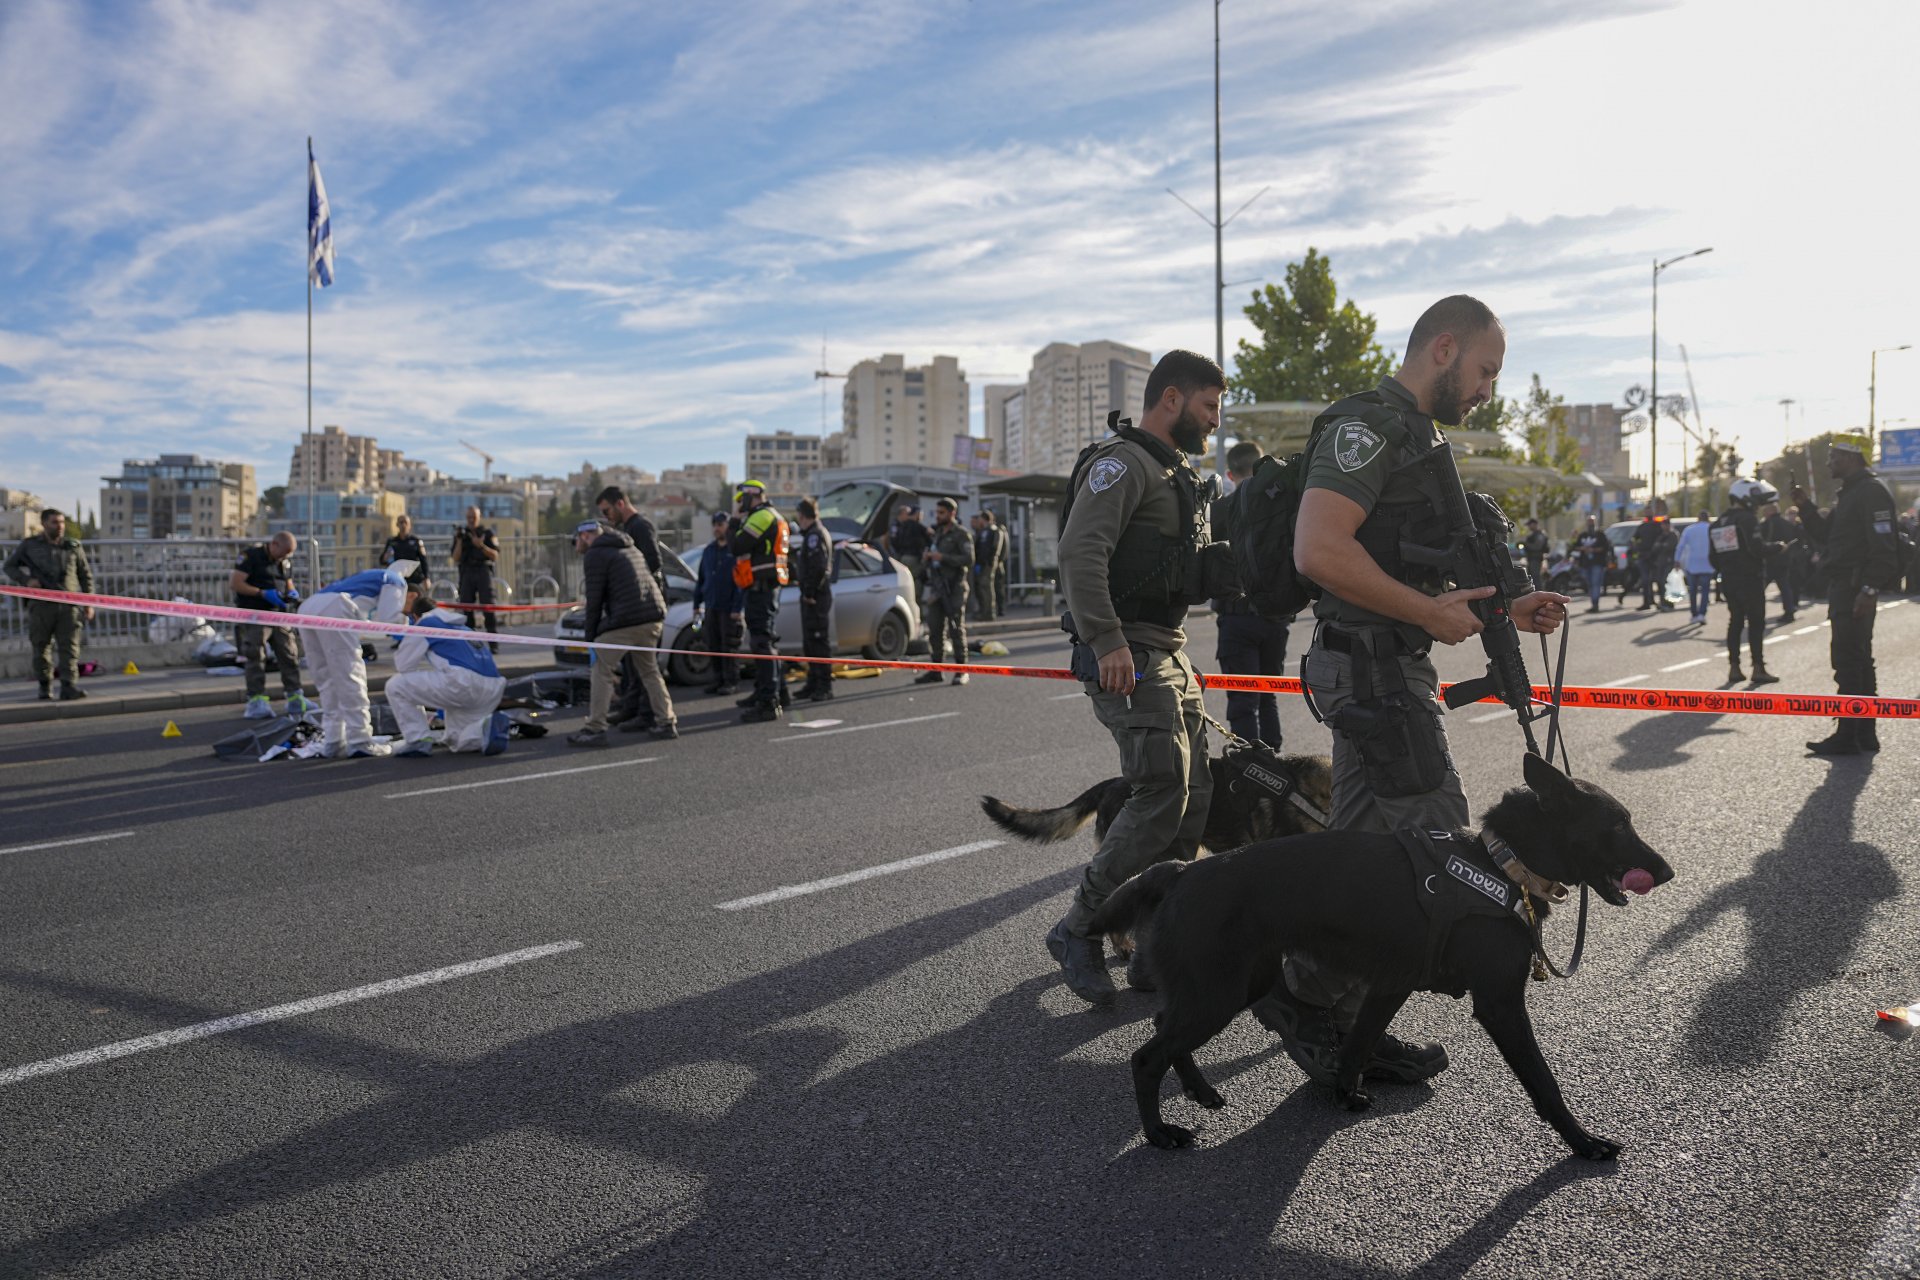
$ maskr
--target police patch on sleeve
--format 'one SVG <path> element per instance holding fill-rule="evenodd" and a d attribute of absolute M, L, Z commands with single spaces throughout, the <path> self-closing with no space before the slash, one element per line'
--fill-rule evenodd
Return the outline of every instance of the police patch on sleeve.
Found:
<path fill-rule="evenodd" d="M 1093 493 L 1104 492 L 1119 480 L 1127 470 L 1126 464 L 1118 459 L 1109 457 L 1096 461 L 1090 470 L 1088 484 Z"/>
<path fill-rule="evenodd" d="M 1336 424 L 1333 429 L 1335 434 L 1334 448 L 1337 463 L 1343 472 L 1350 473 L 1360 470 L 1377 458 L 1385 444 L 1384 438 L 1356 418 Z"/>

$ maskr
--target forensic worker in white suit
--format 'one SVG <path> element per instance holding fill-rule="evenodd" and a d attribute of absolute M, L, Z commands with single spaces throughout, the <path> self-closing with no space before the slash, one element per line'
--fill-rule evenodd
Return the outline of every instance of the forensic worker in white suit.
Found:
<path fill-rule="evenodd" d="M 365 665 L 358 631 L 308 628 L 303 640 L 310 641 L 310 659 L 321 702 L 324 754 L 332 758 L 387 755 L 386 745 L 373 743 Z M 329 584 L 299 605 L 300 616 L 342 618 L 374 624 L 402 624 L 413 591 L 405 581 L 404 561 L 386 568 L 365 570 Z"/>
<path fill-rule="evenodd" d="M 427 756 L 432 752 L 428 708 L 440 708 L 444 719 L 444 743 L 451 751 L 496 754 L 505 749 L 508 738 L 508 719 L 497 711 L 506 685 L 487 646 L 465 623 L 464 615 L 454 609 L 435 607 L 430 598 L 418 597 L 411 606 L 415 625 L 447 633 L 430 637 L 413 634 L 404 637 L 395 655 L 397 674 L 388 681 L 384 692 L 398 725 L 403 744 L 393 753 L 400 756 Z"/>

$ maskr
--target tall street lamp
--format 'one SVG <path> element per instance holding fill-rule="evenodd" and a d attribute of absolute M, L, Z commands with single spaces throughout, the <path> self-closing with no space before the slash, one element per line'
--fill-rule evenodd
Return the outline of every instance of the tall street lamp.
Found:
<path fill-rule="evenodd" d="M 1875 440 L 1875 421 L 1877 386 L 1877 354 L 1909 350 L 1913 344 L 1902 344 L 1898 346 L 1873 350 L 1870 362 L 1869 413 L 1868 433 L 1870 444 Z"/>
<path fill-rule="evenodd" d="M 1713 252 L 1712 247 L 1707 247 L 1663 261 L 1654 259 L 1652 270 L 1652 367 L 1650 403 L 1650 499 L 1658 499 L 1658 425 L 1660 410 L 1658 391 L 1657 334 L 1657 316 L 1658 282 L 1661 271 L 1680 261 Z"/>

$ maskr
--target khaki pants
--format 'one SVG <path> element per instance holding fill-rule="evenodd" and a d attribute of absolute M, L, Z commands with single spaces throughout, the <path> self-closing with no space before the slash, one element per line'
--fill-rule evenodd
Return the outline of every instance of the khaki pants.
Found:
<path fill-rule="evenodd" d="M 36 679 L 43 685 L 51 684 L 56 669 L 63 685 L 77 682 L 81 640 L 80 611 L 78 607 L 41 602 L 30 602 L 28 606 L 28 630 Z"/>
<path fill-rule="evenodd" d="M 590 712 L 583 729 L 589 732 L 605 732 L 615 682 L 623 665 L 618 655 L 602 651 L 595 653 L 590 680 Z M 671 699 L 660 671 L 657 654 L 647 652 L 628 655 L 637 671 L 657 724 L 675 725 L 675 715 Z M 663 631 L 662 622 L 598 632 L 593 638 L 597 642 L 653 647 L 659 646 Z"/>
<path fill-rule="evenodd" d="M 1118 886 L 1156 862 L 1172 858 L 1190 860 L 1196 855 L 1206 824 L 1212 788 L 1201 687 L 1185 654 L 1135 648 L 1133 652 L 1140 677 L 1131 696 L 1090 691 L 1096 716 L 1113 737 L 1120 754 L 1123 776 L 1131 785 L 1131 793 L 1087 869 L 1068 914 L 1068 930 L 1084 937 L 1090 917 Z"/>

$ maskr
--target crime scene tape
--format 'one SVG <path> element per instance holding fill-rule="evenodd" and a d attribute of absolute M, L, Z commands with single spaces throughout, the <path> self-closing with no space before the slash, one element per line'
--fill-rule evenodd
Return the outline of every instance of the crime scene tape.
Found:
<path fill-rule="evenodd" d="M 585 602 L 581 601 L 529 604 L 485 604 L 435 600 L 440 607 L 466 612 L 501 613 L 539 611 L 569 610 Z"/>
<path fill-rule="evenodd" d="M 1568 708 L 1694 713 L 1902 719 L 1920 719 L 1920 699 L 1711 690 L 1672 690 L 1562 686 L 1560 706 Z M 368 635 L 417 635 L 446 640 L 448 632 L 443 628 L 170 601 L 67 592 L 0 584 L 0 593 L 27 600 L 120 611 L 299 629 L 345 631 Z M 777 660 L 782 662 L 1073 681 L 1071 671 L 1057 668 L 864 659 L 860 657 L 827 658 L 738 652 L 728 655 L 738 660 Z M 1304 691 L 1298 678 L 1197 673 L 1205 689 L 1299 695 Z M 707 651 L 568 640 L 568 648 L 708 657 Z M 553 648 L 558 642 L 553 637 L 477 632 L 484 642 Z M 1537 705 L 1550 704 L 1551 686 L 1534 685 L 1531 696 Z M 1499 706 L 1498 700 L 1488 696 L 1479 702 Z"/>

